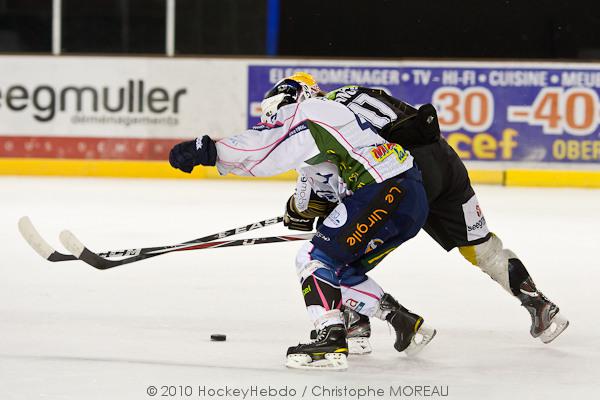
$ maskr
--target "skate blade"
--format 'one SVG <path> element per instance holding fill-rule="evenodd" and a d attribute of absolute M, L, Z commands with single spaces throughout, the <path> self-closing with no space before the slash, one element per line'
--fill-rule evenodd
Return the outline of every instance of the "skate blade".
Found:
<path fill-rule="evenodd" d="M 324 359 L 313 361 L 311 357 L 307 354 L 291 354 L 287 356 L 286 367 L 295 369 L 316 370 L 324 370 L 343 371 L 347 369 L 347 358 L 345 354 L 339 353 L 328 353 L 324 355 Z"/>
<path fill-rule="evenodd" d="M 349 354 L 356 355 L 362 355 L 371 354 L 372 350 L 369 340 L 369 338 L 365 337 L 358 337 L 350 338 L 350 336 L 347 340 L 348 344 Z"/>
<path fill-rule="evenodd" d="M 569 325 L 569 321 L 559 313 L 557 313 L 552 320 L 550 326 L 544 331 L 540 334 L 539 338 L 543 343 L 547 344 L 551 342 L 563 332 Z"/>
<path fill-rule="evenodd" d="M 436 335 L 436 330 L 424 324 L 423 324 L 419 329 L 411 341 L 410 345 L 403 351 L 407 356 L 411 357 L 416 355 L 423 350 Z"/>

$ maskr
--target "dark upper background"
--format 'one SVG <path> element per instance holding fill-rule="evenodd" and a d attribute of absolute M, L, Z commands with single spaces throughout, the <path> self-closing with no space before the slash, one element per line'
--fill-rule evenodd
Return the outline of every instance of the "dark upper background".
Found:
<path fill-rule="evenodd" d="M 448 58 L 572 59 L 600 59 L 600 0 L 462 0 L 458 1 L 422 0 L 280 0 L 278 54 L 285 56 L 362 57 L 402 58 L 407 57 Z M 62 52 L 69 53 L 163 54 L 165 50 L 165 0 L 62 0 L 63 11 L 62 34 Z M 176 0 L 176 55 L 267 55 L 267 0 Z M 0 0 L 0 52 L 52 52 L 52 0 Z"/>

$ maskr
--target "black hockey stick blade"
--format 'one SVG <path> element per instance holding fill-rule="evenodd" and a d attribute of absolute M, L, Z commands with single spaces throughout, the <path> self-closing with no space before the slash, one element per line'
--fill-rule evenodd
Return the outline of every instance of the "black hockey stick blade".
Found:
<path fill-rule="evenodd" d="M 77 257 L 70 254 L 64 254 L 57 251 L 48 244 L 34 227 L 28 216 L 22 216 L 18 222 L 18 227 L 19 231 L 27 243 L 43 258 L 51 262 L 68 261 L 77 260 Z"/>
<path fill-rule="evenodd" d="M 302 240 L 308 240 L 312 238 L 314 234 L 310 233 L 306 234 L 275 236 L 269 237 L 242 239 L 178 245 L 173 246 L 169 249 L 161 249 L 151 253 L 147 253 L 121 260 L 107 260 L 87 248 L 72 232 L 66 230 L 60 233 L 60 239 L 64 246 L 70 251 L 79 259 L 97 269 L 104 270 L 109 269 L 114 267 L 173 252 L 217 248 L 252 245 L 283 242 Z"/>

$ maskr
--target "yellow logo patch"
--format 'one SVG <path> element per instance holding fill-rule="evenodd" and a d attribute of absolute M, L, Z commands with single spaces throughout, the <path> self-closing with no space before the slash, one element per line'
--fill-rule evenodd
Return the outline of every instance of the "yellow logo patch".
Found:
<path fill-rule="evenodd" d="M 408 155 L 404 149 L 399 144 L 391 143 L 387 143 L 380 145 L 370 151 L 371 154 L 376 161 L 380 162 L 388 157 L 393 154 L 395 154 L 399 162 L 401 163 L 405 161 Z"/>

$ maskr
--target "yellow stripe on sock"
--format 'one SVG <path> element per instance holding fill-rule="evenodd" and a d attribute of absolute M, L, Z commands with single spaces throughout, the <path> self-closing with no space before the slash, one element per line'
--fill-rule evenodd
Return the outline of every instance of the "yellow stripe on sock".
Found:
<path fill-rule="evenodd" d="M 459 247 L 459 251 L 465 259 L 466 259 L 472 264 L 476 266 L 477 266 L 477 262 L 476 255 L 475 246 L 462 246 L 464 247 Z"/>

